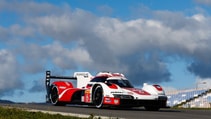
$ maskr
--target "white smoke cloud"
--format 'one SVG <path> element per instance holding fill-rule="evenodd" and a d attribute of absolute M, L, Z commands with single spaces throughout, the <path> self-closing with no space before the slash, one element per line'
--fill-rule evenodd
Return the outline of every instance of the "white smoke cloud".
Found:
<path fill-rule="evenodd" d="M 64 8 L 59 8 L 53 5 L 47 3 L 23 2 L 21 3 L 15 2 L 11 8 L 10 2 L 2 1 L 3 7 L 0 9 L 6 9 L 25 17 L 18 18 L 22 23 L 14 23 L 8 28 L 0 26 L 0 43 L 6 43 L 1 55 L 9 54 L 0 61 L 1 64 L 4 64 L 3 60 L 8 61 L 4 71 L 2 68 L 0 79 L 4 79 L 7 75 L 9 79 L 14 80 L 11 87 L 16 88 L 14 85 L 19 83 L 19 75 L 12 76 L 8 76 L 5 72 L 9 71 L 15 73 L 16 69 L 20 68 L 20 71 L 31 75 L 44 72 L 47 68 L 56 67 L 65 70 L 74 70 L 80 67 L 89 71 L 97 71 L 105 70 L 125 73 L 124 74 L 136 85 L 142 85 L 143 82 L 158 82 L 156 83 L 172 81 L 171 74 L 167 67 L 168 62 L 167 58 L 172 57 L 178 57 L 187 61 L 191 61 L 187 67 L 190 72 L 199 77 L 207 78 L 211 78 L 211 56 L 209 53 L 211 49 L 209 45 L 211 42 L 211 18 L 202 14 L 195 14 L 191 16 L 186 16 L 183 14 L 175 12 L 163 11 L 149 11 L 151 18 L 142 18 L 142 17 L 125 21 L 116 18 L 108 17 L 100 17 L 81 9 L 77 9 L 71 10 L 69 5 L 64 4 Z M 17 54 L 22 57 L 22 62 L 20 63 L 12 53 Z M 7 89 L 7 87 L 2 86 L 2 90 Z M 13 69 L 9 69 L 11 65 L 13 65 Z M 5 84 L 4 80 L 0 80 Z M 21 67 L 18 67 L 19 62 Z M 35 85 L 35 88 L 40 86 Z M 22 6 L 28 6 L 23 8 Z"/>
<path fill-rule="evenodd" d="M 63 45 L 57 42 L 54 42 L 54 43 L 42 46 L 35 44 L 27 44 L 23 43 L 22 42 L 21 47 L 17 48 L 16 53 L 20 53 L 24 58 L 25 59 L 25 63 L 22 65 L 25 72 L 32 73 L 40 73 L 45 71 L 48 63 L 54 63 L 52 64 L 62 69 L 73 69 L 77 68 L 77 65 L 84 65 L 84 66 L 88 65 L 93 62 L 91 57 L 90 57 L 88 52 L 83 48 L 82 47 L 72 48 L 66 48 L 62 46 Z"/>
<path fill-rule="evenodd" d="M 196 88 L 201 89 L 207 89 L 211 87 L 211 78 L 203 78 L 197 77 L 196 80 Z"/>
<path fill-rule="evenodd" d="M 4 96 L 5 95 L 12 95 L 14 91 L 14 89 L 21 89 L 23 86 L 23 84 L 21 80 L 20 79 L 19 69 L 18 64 L 15 59 L 15 58 L 12 53 L 6 50 L 0 50 L 0 67 L 1 65 L 0 72 L 0 91 L 1 95 L 0 97 Z"/>
<path fill-rule="evenodd" d="M 211 1 L 209 0 L 194 0 L 196 3 L 204 5 L 211 6 Z"/>

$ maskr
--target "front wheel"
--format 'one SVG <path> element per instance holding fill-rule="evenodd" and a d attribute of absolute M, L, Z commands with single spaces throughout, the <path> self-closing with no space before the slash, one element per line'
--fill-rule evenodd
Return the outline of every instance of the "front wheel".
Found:
<path fill-rule="evenodd" d="M 94 89 L 93 97 L 93 101 L 94 105 L 98 108 L 102 108 L 103 106 L 103 98 L 104 98 L 103 94 L 103 90 L 102 86 L 99 85 L 95 87 L 97 88 Z"/>

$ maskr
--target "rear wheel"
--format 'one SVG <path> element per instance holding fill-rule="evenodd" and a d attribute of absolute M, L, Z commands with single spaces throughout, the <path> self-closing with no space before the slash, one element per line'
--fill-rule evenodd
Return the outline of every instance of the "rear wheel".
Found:
<path fill-rule="evenodd" d="M 102 86 L 99 85 L 95 87 L 97 88 L 94 89 L 93 97 L 93 101 L 94 105 L 98 108 L 102 108 L 103 106 L 103 97 L 104 99 L 103 94 L 103 90 Z"/>
<path fill-rule="evenodd" d="M 59 102 L 59 96 L 57 86 L 52 86 L 50 93 L 50 100 L 53 105 L 58 106 L 64 106 L 65 104 L 61 102 Z"/>

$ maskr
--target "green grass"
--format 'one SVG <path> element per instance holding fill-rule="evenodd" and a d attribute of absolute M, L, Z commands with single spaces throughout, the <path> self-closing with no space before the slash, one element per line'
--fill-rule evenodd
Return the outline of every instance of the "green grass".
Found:
<path fill-rule="evenodd" d="M 65 116 L 58 114 L 51 114 L 39 112 L 32 112 L 26 111 L 22 109 L 13 108 L 1 107 L 0 108 L 0 119 L 83 119 L 78 117 Z M 91 119 L 93 118 L 91 114 L 90 116 L 91 117 L 87 119 Z"/>

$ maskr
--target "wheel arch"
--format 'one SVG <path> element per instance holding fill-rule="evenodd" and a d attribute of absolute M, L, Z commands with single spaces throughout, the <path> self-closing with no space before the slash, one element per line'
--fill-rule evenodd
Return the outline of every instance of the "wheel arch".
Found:
<path fill-rule="evenodd" d="M 62 102 L 59 100 L 59 90 L 57 85 L 53 84 L 50 86 L 50 100 L 51 104 L 53 104 L 55 106 L 63 106 L 66 104 Z"/>
<path fill-rule="evenodd" d="M 53 82 L 50 86 L 49 94 L 50 96 L 50 102 L 54 105 L 62 106 L 69 102 L 70 102 L 70 100 L 66 95 L 65 97 L 65 93 L 66 93 L 68 89 L 73 88 L 73 84 L 71 82 L 61 81 L 57 81 Z"/>
<path fill-rule="evenodd" d="M 106 84 L 102 83 L 98 83 L 94 84 L 91 90 L 91 94 L 93 94 L 96 88 L 96 87 L 100 85 L 102 87 L 104 94 L 103 93 L 104 97 L 106 93 L 105 91 L 107 88 L 106 89 Z"/>
<path fill-rule="evenodd" d="M 93 106 L 94 104 L 96 108 L 102 108 L 103 107 L 104 95 L 104 90 L 102 85 L 100 84 L 95 84 L 93 87 L 91 92 L 92 92 L 91 96 L 92 96 L 91 100 L 92 99 Z"/>

